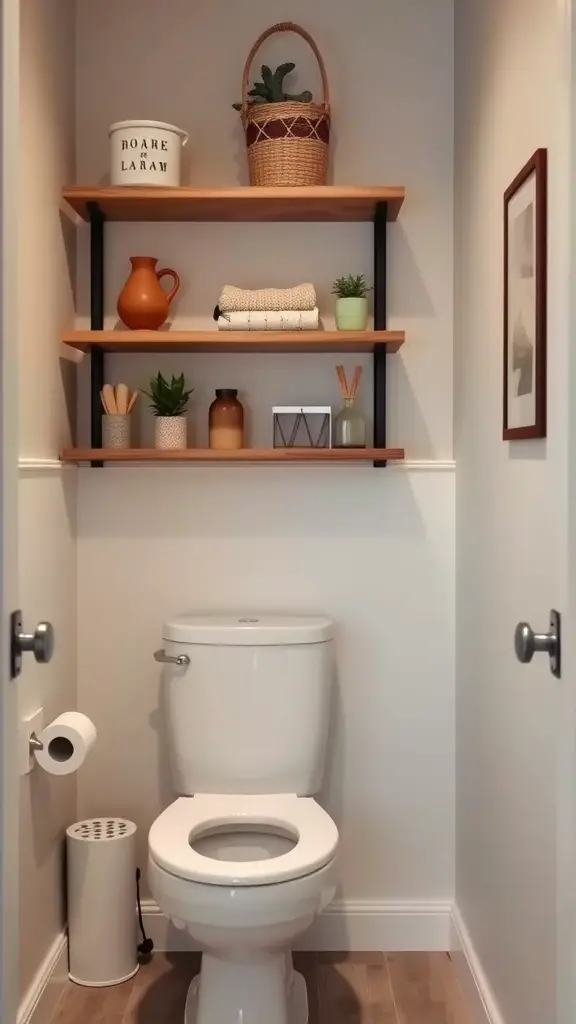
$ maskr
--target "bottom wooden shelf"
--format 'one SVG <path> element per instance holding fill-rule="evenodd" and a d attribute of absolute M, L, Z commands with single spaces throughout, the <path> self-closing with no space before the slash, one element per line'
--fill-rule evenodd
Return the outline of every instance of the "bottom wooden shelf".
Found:
<path fill-rule="evenodd" d="M 78 463 L 98 461 L 111 462 L 144 462 L 163 463 L 186 462 L 233 462 L 264 463 L 309 462 L 345 463 L 401 460 L 405 457 L 404 449 L 397 448 L 335 449 L 295 448 L 245 449 L 229 451 L 222 451 L 211 449 L 158 450 L 159 449 L 65 449 L 61 455 L 62 462 Z"/>

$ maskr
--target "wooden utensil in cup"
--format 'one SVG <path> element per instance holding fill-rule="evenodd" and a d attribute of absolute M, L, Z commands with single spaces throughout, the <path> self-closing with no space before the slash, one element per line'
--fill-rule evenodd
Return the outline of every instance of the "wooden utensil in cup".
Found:
<path fill-rule="evenodd" d="M 119 414 L 125 414 L 128 412 L 129 390 L 126 384 L 121 383 L 116 386 L 115 394 L 117 410 Z"/>
<path fill-rule="evenodd" d="M 115 394 L 113 386 L 109 384 L 105 384 L 102 389 L 101 396 L 106 409 L 107 413 L 111 415 L 117 414 L 118 410 L 117 407 Z"/>

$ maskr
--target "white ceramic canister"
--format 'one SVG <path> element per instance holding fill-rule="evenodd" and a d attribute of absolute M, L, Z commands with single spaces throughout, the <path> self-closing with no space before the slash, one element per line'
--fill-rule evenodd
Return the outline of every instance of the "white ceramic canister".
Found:
<path fill-rule="evenodd" d="M 181 150 L 188 140 L 188 134 L 176 126 L 161 122 L 146 120 L 127 120 L 110 125 L 109 133 L 111 142 L 111 185 L 116 186 L 142 185 L 171 187 L 180 185 Z"/>

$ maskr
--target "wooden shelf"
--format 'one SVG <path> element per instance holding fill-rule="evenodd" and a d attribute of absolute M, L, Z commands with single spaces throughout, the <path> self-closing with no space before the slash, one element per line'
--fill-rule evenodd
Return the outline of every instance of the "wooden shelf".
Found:
<path fill-rule="evenodd" d="M 210 449 L 190 449 L 181 450 L 133 449 L 65 449 L 61 455 L 62 461 L 75 463 L 100 461 L 109 462 L 142 462 L 165 463 L 191 462 L 208 463 L 236 462 L 241 463 L 345 463 L 402 460 L 405 456 L 404 449 L 333 449 L 295 448 L 245 449 L 230 451 L 222 451 Z"/>
<path fill-rule="evenodd" d="M 104 188 L 75 186 L 63 189 L 63 197 L 84 220 L 89 220 L 88 203 L 96 203 L 109 221 L 155 221 L 240 222 L 251 221 L 350 222 L 373 221 L 377 204 L 388 203 L 388 221 L 396 221 L 405 197 L 405 189 L 401 187 L 371 186 L 344 187 L 326 186 L 284 188 L 251 186 L 226 189 L 145 187 L 141 186 Z"/>
<path fill-rule="evenodd" d="M 65 332 L 62 337 L 63 344 L 84 352 L 95 349 L 105 352 L 159 353 L 163 352 L 272 353 L 314 353 L 325 352 L 344 353 L 348 352 L 367 353 L 373 352 L 376 345 L 386 345 L 388 353 L 396 353 L 405 341 L 405 333 L 401 331 L 370 331 L 354 332 L 332 331 L 231 332 L 223 331 L 93 331 L 87 330 Z"/>
<path fill-rule="evenodd" d="M 387 222 L 396 220 L 405 198 L 405 188 L 398 186 L 327 186 L 288 188 L 237 187 L 228 189 L 73 186 L 63 190 L 62 196 L 72 209 L 90 225 L 90 330 L 65 332 L 62 339 L 64 344 L 88 353 L 90 366 L 90 441 L 94 449 L 68 449 L 62 453 L 63 461 L 101 466 L 104 462 L 194 463 L 373 463 L 378 466 L 404 458 L 404 450 L 386 448 L 386 364 L 388 354 L 397 351 L 404 341 L 404 332 L 387 332 L 386 256 Z M 371 233 L 374 262 L 374 323 L 377 330 L 370 332 L 262 332 L 174 331 L 150 332 L 104 331 L 104 280 L 105 222 L 368 222 L 374 224 Z M 140 449 L 102 450 L 100 394 L 105 378 L 106 352 L 136 352 L 373 352 L 373 375 L 374 443 L 380 447 L 361 450 L 277 449 L 247 449 L 228 453 L 197 449 L 166 451 Z"/>

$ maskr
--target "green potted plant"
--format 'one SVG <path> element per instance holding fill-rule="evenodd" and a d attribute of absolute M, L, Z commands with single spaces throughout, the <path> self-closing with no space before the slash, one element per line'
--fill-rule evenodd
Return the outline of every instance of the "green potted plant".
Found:
<path fill-rule="evenodd" d="M 187 422 L 185 414 L 192 389 L 186 391 L 184 373 L 177 377 L 173 375 L 169 383 L 160 372 L 156 376 L 151 378 L 149 384 L 150 390 L 142 389 L 144 394 L 150 398 L 151 402 L 150 406 L 156 418 L 155 427 L 155 448 L 160 449 L 184 449 L 187 445 Z"/>
<path fill-rule="evenodd" d="M 295 63 L 288 62 L 279 66 L 274 72 L 266 65 L 262 65 L 262 82 L 254 82 L 253 88 L 248 91 L 249 100 L 248 101 L 249 106 L 266 103 L 278 103 L 290 101 L 295 102 L 308 103 L 312 102 L 312 92 L 306 91 L 296 94 L 285 91 L 284 84 L 284 78 L 295 69 Z M 242 111 L 242 103 L 234 103 L 233 108 Z"/>
<path fill-rule="evenodd" d="M 367 284 L 363 275 L 354 276 L 350 275 L 336 279 L 331 292 L 336 295 L 335 311 L 336 323 L 338 330 L 357 331 L 366 329 L 368 320 L 368 293 L 371 289 Z"/>

